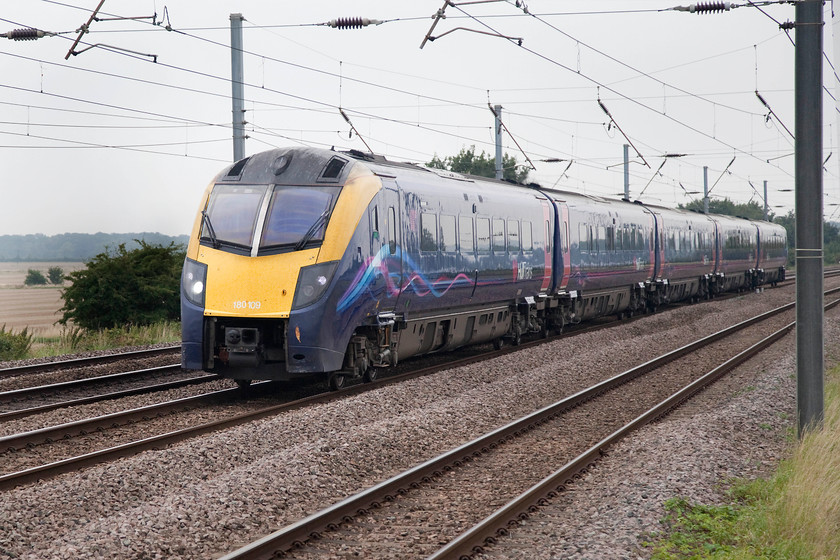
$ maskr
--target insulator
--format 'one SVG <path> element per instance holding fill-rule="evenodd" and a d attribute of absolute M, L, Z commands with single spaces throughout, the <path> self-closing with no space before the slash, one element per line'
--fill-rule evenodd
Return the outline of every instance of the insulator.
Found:
<path fill-rule="evenodd" d="M 372 24 L 377 25 L 382 22 L 377 20 L 372 20 L 368 18 L 352 17 L 347 18 L 338 18 L 327 23 L 330 27 L 344 29 L 355 29 L 367 26 Z"/>
<path fill-rule="evenodd" d="M 32 28 L 26 28 L 22 29 L 16 29 L 5 34 L 6 37 L 12 40 L 20 41 L 27 40 L 35 40 L 44 37 L 45 33 L 40 30 Z"/>
<path fill-rule="evenodd" d="M 717 2 L 709 2 L 694 4 L 690 5 L 690 13 L 710 13 L 728 11 L 731 9 L 731 2 L 725 1 L 719 1 Z"/>

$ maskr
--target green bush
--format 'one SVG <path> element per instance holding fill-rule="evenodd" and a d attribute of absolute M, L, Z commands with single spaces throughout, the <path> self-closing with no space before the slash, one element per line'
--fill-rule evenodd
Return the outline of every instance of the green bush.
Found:
<path fill-rule="evenodd" d="M 20 332 L 16 334 L 11 330 L 6 331 L 5 323 L 0 329 L 0 361 L 18 360 L 26 358 L 32 344 L 32 336 L 26 327 Z"/>
<path fill-rule="evenodd" d="M 55 285 L 62 284 L 64 279 L 64 272 L 62 268 L 57 266 L 53 266 L 48 269 L 47 277 L 48 276 L 50 282 Z"/>
<path fill-rule="evenodd" d="M 180 316 L 180 276 L 185 254 L 183 247 L 172 243 L 168 246 L 152 245 L 139 240 L 140 248 L 128 251 L 122 243 L 116 251 L 100 253 L 86 264 L 86 268 L 72 272 L 66 278 L 73 283 L 62 291 L 64 305 L 61 310 L 64 316 L 58 322 L 65 325 L 69 322 L 84 329 L 100 330 L 129 325 L 147 325 L 164 321 L 178 321 Z"/>
<path fill-rule="evenodd" d="M 47 279 L 42 272 L 34 269 L 28 269 L 24 284 L 28 286 L 37 285 L 43 285 L 47 284 Z"/>

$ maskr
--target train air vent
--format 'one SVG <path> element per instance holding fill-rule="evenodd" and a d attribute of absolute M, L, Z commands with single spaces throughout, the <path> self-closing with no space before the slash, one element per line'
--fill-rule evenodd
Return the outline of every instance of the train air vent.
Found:
<path fill-rule="evenodd" d="M 236 178 L 240 177 L 242 173 L 250 158 L 250 156 L 240 160 L 233 165 L 226 175 L 226 178 Z"/>
<path fill-rule="evenodd" d="M 323 169 L 320 179 L 337 179 L 341 174 L 343 169 L 348 161 L 338 157 L 332 157 Z"/>

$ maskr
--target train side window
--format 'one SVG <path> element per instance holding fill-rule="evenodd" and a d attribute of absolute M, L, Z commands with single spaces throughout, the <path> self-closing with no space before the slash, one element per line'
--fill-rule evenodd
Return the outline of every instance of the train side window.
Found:
<path fill-rule="evenodd" d="M 580 249 L 586 251 L 591 252 L 592 249 L 591 244 L 591 236 L 589 232 L 589 227 L 583 224 L 579 225 L 579 241 Z"/>
<path fill-rule="evenodd" d="M 505 253 L 506 246 L 505 241 L 505 223 L 503 219 L 493 219 L 492 224 L 492 248 L 493 252 L 500 255 Z"/>
<path fill-rule="evenodd" d="M 466 216 L 461 216 L 459 219 L 459 235 L 460 251 L 463 253 L 474 253 L 474 240 L 473 221 L 472 217 Z"/>
<path fill-rule="evenodd" d="M 606 228 L 606 236 L 605 240 L 606 244 L 606 250 L 609 252 L 615 252 L 616 247 L 615 238 L 615 228 L 611 226 Z"/>
<path fill-rule="evenodd" d="M 476 241 L 477 253 L 482 254 L 486 254 L 490 252 L 491 241 L 490 240 L 490 222 L 489 218 L 476 218 Z"/>
<path fill-rule="evenodd" d="M 380 238 L 379 221 L 379 217 L 378 206 L 373 206 L 370 213 L 371 219 L 371 233 L 372 239 L 378 241 Z"/>
<path fill-rule="evenodd" d="M 533 248 L 532 225 L 530 221 L 523 221 L 521 230 L 522 248 L 523 251 L 531 251 Z"/>
<path fill-rule="evenodd" d="M 396 216 L 394 207 L 389 207 L 388 216 L 388 221 L 387 228 L 388 226 L 389 244 L 389 251 L 391 255 L 396 254 L 397 243 Z"/>
<path fill-rule="evenodd" d="M 606 246 L 606 229 L 602 226 L 597 226 L 597 247 L 599 252 L 605 252 Z"/>
<path fill-rule="evenodd" d="M 547 219 L 544 223 L 544 228 L 546 253 L 551 253 L 552 243 L 551 234 L 550 223 Z"/>
<path fill-rule="evenodd" d="M 508 220 L 507 224 L 508 242 L 508 246 L 511 253 L 518 253 L 520 250 L 520 245 L 519 222 L 515 220 Z"/>
<path fill-rule="evenodd" d="M 456 252 L 456 223 L 455 216 L 449 215 L 440 215 L 440 250 L 446 252 Z"/>
<path fill-rule="evenodd" d="M 438 250 L 438 238 L 437 215 L 432 213 L 421 213 L 421 234 L 420 247 L 421 251 L 434 252 Z"/>

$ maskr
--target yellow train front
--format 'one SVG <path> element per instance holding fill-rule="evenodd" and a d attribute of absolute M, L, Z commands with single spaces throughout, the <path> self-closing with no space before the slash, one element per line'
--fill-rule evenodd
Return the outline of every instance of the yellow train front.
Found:
<path fill-rule="evenodd" d="M 323 312 L 317 304 L 333 284 L 332 280 L 355 236 L 369 233 L 356 231 L 372 200 L 381 189 L 381 182 L 366 166 L 349 157 L 326 150 L 292 149 L 263 152 L 239 161 L 216 177 L 206 190 L 192 232 L 182 276 L 181 297 L 182 319 L 182 368 L 215 371 L 246 385 L 253 379 L 290 379 L 308 374 L 369 367 L 356 361 L 355 356 L 347 356 L 348 340 L 354 325 L 340 323 L 349 316 Z M 388 359 L 387 352 L 379 351 L 379 359 Z"/>

